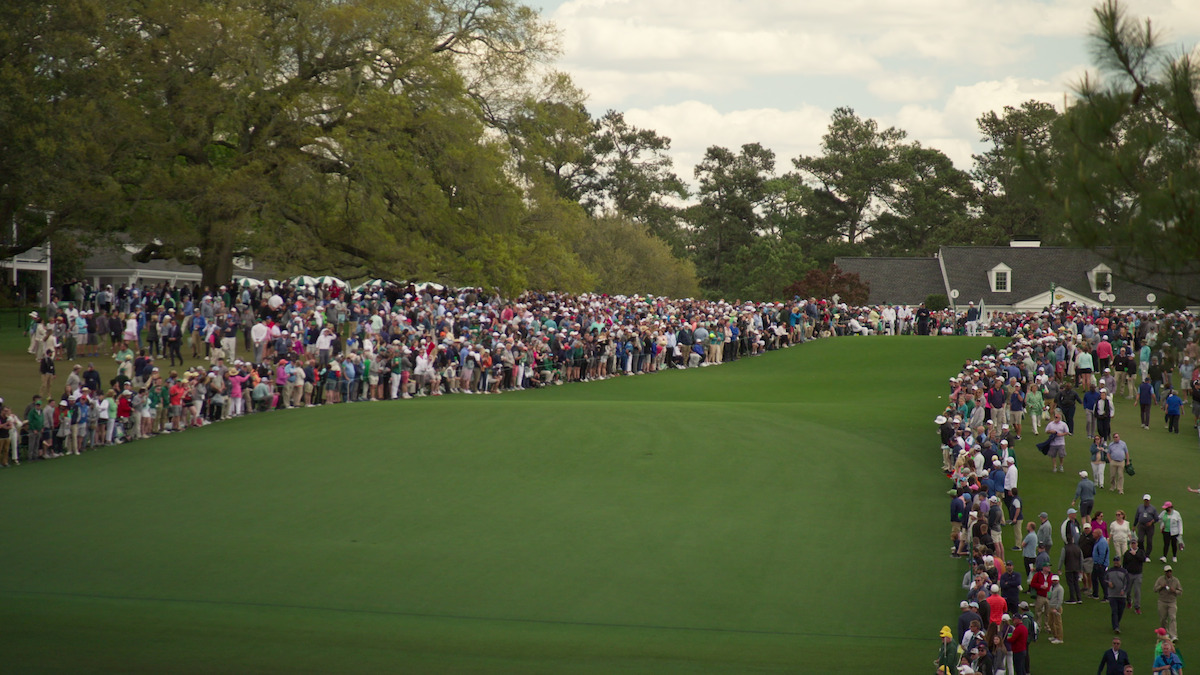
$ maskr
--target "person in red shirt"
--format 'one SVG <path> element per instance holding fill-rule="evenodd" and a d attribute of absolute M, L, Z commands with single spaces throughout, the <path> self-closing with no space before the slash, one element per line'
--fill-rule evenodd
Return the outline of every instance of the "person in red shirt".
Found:
<path fill-rule="evenodd" d="M 1013 671 L 1015 675 L 1027 675 L 1027 653 L 1028 629 L 1020 619 L 1013 620 L 1007 613 L 1003 618 L 1005 622 L 1011 624 L 1006 640 L 1006 643 L 1012 659 Z"/>
<path fill-rule="evenodd" d="M 1045 630 L 1049 625 L 1048 620 L 1049 604 L 1047 596 L 1051 585 L 1051 578 L 1050 563 L 1046 562 L 1039 571 L 1034 574 L 1030 581 L 1030 588 L 1036 592 L 1035 613 L 1038 623 Z"/>
<path fill-rule="evenodd" d="M 992 584 L 990 588 L 990 595 L 985 599 L 989 608 L 989 622 L 993 625 L 1000 626 L 1002 622 L 1002 617 L 1007 613 L 1007 603 L 1000 594 L 1000 587 L 996 584 Z"/>
<path fill-rule="evenodd" d="M 188 389 L 181 380 L 177 380 L 169 387 L 169 413 L 171 420 L 172 430 L 177 431 L 182 430 L 182 401 Z"/>
<path fill-rule="evenodd" d="M 131 400 L 132 392 L 128 390 L 124 390 L 121 394 L 118 400 L 117 411 L 117 417 L 127 432 L 132 412 Z"/>
<path fill-rule="evenodd" d="M 1102 338 L 1096 347 L 1096 356 L 1099 362 L 1095 367 L 1095 372 L 1102 373 L 1105 369 L 1112 365 L 1113 353 L 1113 349 L 1111 344 L 1106 338 Z"/>

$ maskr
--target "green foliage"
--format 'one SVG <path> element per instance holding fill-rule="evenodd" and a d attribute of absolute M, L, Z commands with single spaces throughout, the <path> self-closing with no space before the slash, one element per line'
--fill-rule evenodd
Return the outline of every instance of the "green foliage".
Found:
<path fill-rule="evenodd" d="M 738 251 L 728 268 L 731 273 L 732 291 L 728 299 L 747 299 L 757 301 L 791 299 L 786 290 L 792 280 L 799 278 L 811 267 L 798 236 L 788 233 L 778 236 L 770 234 L 756 236 L 752 244 Z"/>
<path fill-rule="evenodd" d="M 526 288 L 576 292 L 594 290 L 601 279 L 597 273 L 587 266 L 581 256 L 586 247 L 586 238 L 590 231 L 591 221 L 578 203 L 560 196 L 548 185 L 535 185 L 529 196 L 529 206 L 518 230 L 521 240 L 525 242 L 528 251 L 521 259 L 526 271 Z"/>
<path fill-rule="evenodd" d="M 60 288 L 64 285 L 83 279 L 85 263 L 89 252 L 80 242 L 79 238 L 72 233 L 58 231 L 50 239 L 52 256 L 51 275 L 51 282 L 53 286 Z M 38 273 L 35 277 L 40 279 L 42 275 Z"/>
<path fill-rule="evenodd" d="M 110 178 L 111 158 L 123 139 L 130 103 L 118 88 L 123 73 L 113 67 L 100 40 L 108 3 L 91 0 L 74 0 L 70 2 L 40 3 L 20 1 L 0 3 L 0 126 L 0 222 L 7 226 L 0 238 L 0 258 L 6 258 L 39 245 L 59 231 L 95 219 L 97 205 L 119 192 Z M 17 237 L 11 238 L 7 224 L 17 224 Z"/>
<path fill-rule="evenodd" d="M 588 270 L 597 276 L 596 290 L 603 293 L 632 295 L 647 293 L 675 298 L 696 297 L 700 293 L 694 265 L 689 261 L 676 258 L 667 243 L 651 234 L 645 225 L 620 217 L 601 217 L 590 221 L 578 245 L 579 256 Z"/>
<path fill-rule="evenodd" d="M 950 307 L 949 300 L 945 294 L 929 294 L 925 300 L 925 306 L 932 311 L 941 311 Z"/>
<path fill-rule="evenodd" d="M 1157 304 L 1159 308 L 1166 312 L 1180 312 L 1186 310 L 1188 303 L 1186 299 L 1177 295 L 1171 294 L 1167 294 L 1159 300 Z"/>
<path fill-rule="evenodd" d="M 1051 104 L 1030 100 L 1017 107 L 1005 106 L 1002 116 L 991 110 L 977 120 L 982 142 L 991 143 L 991 148 L 982 154 L 972 155 L 975 162 L 971 175 L 979 187 L 977 203 L 980 211 L 976 243 L 1002 245 L 1019 237 L 1034 238 L 1049 244 L 1066 243 L 1061 204 L 1049 197 L 1044 178 L 1051 157 L 1061 146 L 1062 117 Z M 1034 161 L 1039 165 L 1040 171 L 1029 171 L 1025 165 Z"/>
<path fill-rule="evenodd" d="M 265 1 L 185 0 L 169 3 L 68 3 L 51 13 L 61 13 L 62 32 L 45 41 L 45 18 L 22 2 L 1 10 L 17 29 L 0 35 L 6 53 L 28 51 L 30 64 L 5 61 L 15 75 L 0 86 L 20 84 L 29 95 L 13 97 L 14 109 L 0 113 L 14 145 L 7 154 L 35 167 L 82 156 L 81 165 L 95 174 L 96 190 L 70 189 L 69 199 L 56 199 L 55 185 L 7 196 L 7 204 L 46 204 L 62 221 L 89 225 L 92 232 L 114 227 L 147 244 L 140 259 L 173 258 L 201 265 L 208 285 L 229 279 L 234 255 L 251 254 L 282 269 L 319 267 L 348 276 L 419 277 L 520 289 L 526 281 L 523 260 L 544 250 L 536 238 L 522 239 L 523 195 L 507 173 L 508 149 L 497 144 L 487 126 L 508 122 L 515 108 L 512 95 L 523 90 L 530 64 L 550 52 L 550 35 L 532 10 L 512 0 L 462 0 L 403 2 L 312 0 Z M 70 155 L 25 139 L 81 137 Z M 39 79 L 47 56 L 59 57 L 62 69 Z M 0 175 L 0 185 L 38 185 L 27 172 L 17 180 Z M 66 172 L 75 185 L 89 186 L 88 177 Z M 79 128 L 80 134 L 52 133 L 57 128 Z M 31 119 L 26 132 L 16 122 Z"/>
<path fill-rule="evenodd" d="M 547 80 L 544 91 L 525 101 L 507 126 L 508 138 L 516 157 L 518 171 L 527 181 L 547 183 L 560 197 L 576 201 L 583 199 L 586 184 L 593 180 L 595 159 L 590 146 L 595 125 L 585 107 L 585 95 L 575 87 L 565 75 L 556 74 Z"/>
<path fill-rule="evenodd" d="M 906 133 L 896 128 L 880 129 L 874 120 L 860 118 L 849 107 L 836 109 L 823 139 L 821 156 L 801 156 L 792 161 L 797 171 L 776 179 L 781 227 L 798 232 L 810 256 L 820 264 L 829 264 L 837 255 L 929 255 L 940 245 L 971 242 L 976 233 L 969 207 L 975 192 L 969 176 L 955 167 L 943 152 L 914 143 L 905 143 Z"/>
<path fill-rule="evenodd" d="M 972 243 L 976 227 L 968 213 L 968 206 L 976 193 L 968 174 L 956 168 L 948 157 L 940 151 L 915 143 L 898 148 L 897 161 L 902 171 L 901 176 L 885 199 L 888 209 L 873 221 L 869 248 L 881 255 L 930 255 L 943 245 Z"/>
<path fill-rule="evenodd" d="M 1162 45 L 1151 25 L 1128 16 L 1120 3 L 1109 0 L 1096 9 L 1092 38 L 1099 75 L 1085 78 L 1077 87 L 1077 100 L 1065 113 L 1064 147 L 1058 152 L 1034 157 L 1028 168 L 1037 175 L 1040 161 L 1049 160 L 1049 194 L 1061 204 L 1073 240 L 1089 249 L 1104 247 L 1116 272 L 1169 294 L 1175 294 L 1194 302 L 1200 301 L 1200 257 L 1195 256 L 1200 236 L 1200 119 L 1196 98 L 1200 95 L 1200 70 L 1194 57 L 1185 50 L 1180 54 Z"/>
<path fill-rule="evenodd" d="M 613 213 L 641 223 L 655 236 L 671 244 L 677 255 L 684 251 L 684 241 L 679 225 L 679 208 L 675 203 L 686 198 L 689 192 L 680 178 L 673 173 L 671 158 L 667 155 L 671 141 L 651 130 L 637 128 L 626 122 L 622 113 L 611 110 L 596 122 L 590 145 L 593 172 L 583 200 L 584 205 L 594 214 Z"/>
<path fill-rule="evenodd" d="M 699 203 L 689 208 L 686 217 L 693 228 L 693 255 L 704 291 L 709 295 L 727 297 L 735 295 L 745 281 L 738 276 L 737 259 L 743 250 L 753 245 L 763 224 L 760 209 L 768 199 L 768 184 L 775 167 L 775 154 L 755 142 L 743 146 L 738 154 L 717 145 L 710 147 L 694 173 L 700 184 Z"/>
<path fill-rule="evenodd" d="M 814 216 L 812 224 L 825 238 L 843 237 L 852 245 L 869 234 L 871 215 L 880 209 L 881 202 L 895 193 L 897 183 L 907 172 L 899 158 L 900 146 L 906 135 L 904 131 L 891 127 L 880 131 L 876 120 L 859 118 L 851 108 L 843 107 L 835 110 L 821 144 L 822 156 L 798 156 L 792 162 L 802 177 L 813 186 L 809 206 Z"/>

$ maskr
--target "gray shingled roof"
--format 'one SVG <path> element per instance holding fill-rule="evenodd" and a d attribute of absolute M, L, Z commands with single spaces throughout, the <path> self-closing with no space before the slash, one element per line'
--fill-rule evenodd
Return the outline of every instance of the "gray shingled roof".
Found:
<path fill-rule="evenodd" d="M 198 274 L 202 272 L 199 266 L 182 264 L 176 260 L 151 260 L 145 263 L 133 261 L 133 256 L 121 246 L 101 247 L 92 249 L 84 264 L 85 270 L 108 270 L 112 269 L 127 270 L 142 270 L 148 272 L 182 272 Z"/>
<path fill-rule="evenodd" d="M 187 265 L 173 259 L 167 260 L 154 259 L 143 263 L 135 261 L 132 254 L 125 249 L 123 243 L 119 242 L 106 245 L 97 245 L 91 248 L 84 264 L 85 271 L 89 273 L 94 270 L 136 270 L 144 275 L 154 276 L 158 274 L 186 273 L 201 274 L 203 270 L 197 265 Z M 254 270 L 245 270 L 235 266 L 234 275 L 263 279 L 268 278 L 275 271 L 255 260 Z"/>
<path fill-rule="evenodd" d="M 843 271 L 857 273 L 862 281 L 869 284 L 869 304 L 899 304 L 916 305 L 925 301 L 930 294 L 946 294 L 938 259 L 931 257 L 922 258 L 872 257 L 842 257 L 834 260 Z"/>
<path fill-rule="evenodd" d="M 1050 290 L 1052 284 L 1088 298 L 1097 299 L 1091 288 L 1089 274 L 1099 265 L 1104 264 L 1103 251 L 1095 252 L 1083 249 L 1062 247 L 1042 247 L 961 246 L 940 248 L 949 288 L 959 290 L 958 302 L 977 301 L 981 298 L 989 305 L 1010 305 Z M 1146 296 L 1154 291 L 1144 286 L 1114 276 L 1112 290 L 1117 299 L 1115 305 L 1147 305 Z M 988 272 L 1001 263 L 1011 268 L 1009 293 L 992 292 Z"/>

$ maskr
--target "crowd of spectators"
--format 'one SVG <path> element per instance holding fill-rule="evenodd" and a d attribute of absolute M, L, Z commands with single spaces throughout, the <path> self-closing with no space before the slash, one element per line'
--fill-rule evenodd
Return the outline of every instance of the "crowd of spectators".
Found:
<path fill-rule="evenodd" d="M 1161 536 L 1160 573 L 1152 583 L 1157 621 L 1153 672 L 1173 672 L 1183 664 L 1177 650 L 1176 602 L 1183 588 L 1172 566 L 1183 547 L 1183 519 L 1170 500 L 1157 507 L 1147 492 L 1133 515 L 1116 507 L 1109 522 L 1101 508 L 1105 493 L 1124 495 L 1127 474 L 1134 475 L 1132 442 L 1112 429 L 1112 418 L 1131 401 L 1144 431 L 1151 430 L 1150 411 L 1158 405 L 1166 432 L 1178 432 L 1182 400 L 1191 398 L 1193 428 L 1200 410 L 1200 372 L 1194 368 L 1197 358 L 1197 323 L 1189 314 L 1140 313 L 1065 306 L 1031 314 L 995 316 L 985 330 L 1014 337 L 1002 351 L 988 346 L 949 380 L 947 406 L 937 418 L 944 474 L 950 479 L 950 555 L 966 563 L 956 627 L 943 626 L 935 670 L 940 674 L 990 675 L 1031 673 L 1030 645 L 1039 640 L 1055 645 L 1064 643 L 1063 618 L 1071 605 L 1083 605 L 1085 596 L 1107 604 L 1113 632 L 1111 647 L 1102 655 L 1098 673 L 1131 673 L 1133 666 L 1119 639 L 1126 610 L 1141 615 L 1143 575 L 1151 571 L 1156 534 Z M 1057 528 L 1048 513 L 1023 500 L 1019 482 L 1021 473 L 1047 466 L 1052 473 L 1067 473 L 1068 449 L 1079 475 L 1065 480 L 1056 495 L 1071 503 Z M 1073 453 L 1088 447 L 1086 465 Z M 1042 441 L 1021 443 L 1023 436 Z"/>
<path fill-rule="evenodd" d="M 30 313 L 28 350 L 41 374 L 41 387 L 19 416 L 11 408 L 0 413 L 11 447 L 3 456 L 4 463 L 60 457 L 159 434 L 177 432 L 236 416 L 276 409 L 454 394 L 496 394 L 507 391 L 721 364 L 813 339 L 875 332 L 936 334 L 932 314 L 921 308 L 856 308 L 826 300 L 798 298 L 788 303 L 738 303 L 654 297 L 527 293 L 509 300 L 475 287 L 449 290 L 433 285 L 380 284 L 351 291 L 338 284 L 284 284 L 203 289 L 186 286 L 76 288 L 73 299 Z M 114 358 L 116 376 L 102 376 L 93 361 Z"/>

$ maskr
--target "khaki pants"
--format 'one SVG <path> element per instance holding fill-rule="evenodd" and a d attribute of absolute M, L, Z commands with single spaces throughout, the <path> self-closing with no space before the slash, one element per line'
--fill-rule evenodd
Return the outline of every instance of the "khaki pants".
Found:
<path fill-rule="evenodd" d="M 1063 638 L 1062 617 L 1061 608 L 1056 610 L 1052 609 L 1048 610 L 1049 624 L 1049 630 L 1052 637 L 1061 641 Z"/>
<path fill-rule="evenodd" d="M 42 381 L 40 393 L 43 398 L 49 398 L 53 382 L 55 375 L 47 373 L 42 375 Z"/>
<path fill-rule="evenodd" d="M 1177 603 L 1166 603 L 1160 600 L 1158 603 L 1158 609 L 1160 620 L 1160 626 L 1166 629 L 1169 636 L 1176 637 L 1177 633 L 1176 619 Z"/>
<path fill-rule="evenodd" d="M 996 428 L 998 428 L 1007 423 L 1007 407 L 992 408 L 991 418 Z"/>
<path fill-rule="evenodd" d="M 1119 540 L 1115 538 L 1110 538 L 1110 544 L 1114 558 L 1122 558 L 1125 552 L 1128 551 L 1129 547 L 1128 539 L 1123 539 Z"/>
<path fill-rule="evenodd" d="M 1038 595 L 1035 602 L 1035 615 L 1039 624 L 1044 630 L 1049 630 L 1049 616 L 1048 618 L 1049 608 L 1048 600 L 1045 596 Z"/>
<path fill-rule="evenodd" d="M 1126 462 L 1110 460 L 1109 465 L 1109 475 L 1108 479 L 1110 489 L 1115 489 L 1118 493 L 1123 492 L 1123 486 L 1125 474 L 1124 469 Z"/>
<path fill-rule="evenodd" d="M 0 466 L 8 466 L 9 462 L 9 448 L 10 440 L 7 436 L 3 438 L 0 438 Z"/>

